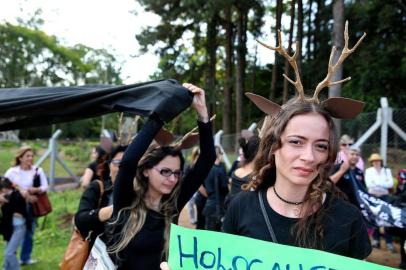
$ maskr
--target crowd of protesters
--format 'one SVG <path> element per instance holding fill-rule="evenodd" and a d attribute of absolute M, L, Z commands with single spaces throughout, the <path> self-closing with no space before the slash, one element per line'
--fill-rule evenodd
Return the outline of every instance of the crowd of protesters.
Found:
<path fill-rule="evenodd" d="M 331 117 L 321 108 L 305 103 L 290 103 L 269 123 L 263 134 L 240 138 L 238 145 L 238 158 L 228 173 L 223 163 L 224 152 L 220 146 L 214 146 L 213 138 L 203 90 L 191 84 L 184 84 L 194 96 L 192 104 L 198 115 L 200 146 L 193 149 L 190 162 L 185 165 L 182 149 L 177 146 L 160 145 L 153 141 L 163 126 L 163 122 L 152 114 L 136 137 L 128 146 L 118 146 L 107 152 L 97 146 L 92 151 L 94 160 L 85 171 L 82 180 L 83 192 L 74 221 L 81 235 L 90 238 L 91 247 L 98 237 L 106 244 L 110 261 L 120 269 L 159 269 L 161 262 L 167 259 L 170 222 L 176 222 L 182 207 L 187 205 L 191 222 L 199 229 L 218 231 L 289 245 L 318 249 L 353 258 L 364 259 L 371 253 L 371 247 L 381 248 L 380 233 L 385 237 L 387 250 L 396 252 L 389 230 L 368 225 L 362 217 L 356 193 L 358 188 L 385 201 L 393 201 L 393 193 L 399 205 L 405 202 L 406 173 L 403 169 L 398 175 L 398 185 L 395 189 L 392 173 L 378 153 L 372 153 L 366 165 L 361 156 L 360 148 L 354 147 L 354 140 L 345 134 L 335 143 L 334 126 Z M 7 242 L 3 269 L 20 269 L 20 265 L 36 263 L 36 259 L 31 258 L 36 221 L 32 214 L 32 207 L 37 195 L 47 191 L 48 183 L 43 170 L 33 165 L 33 150 L 29 147 L 23 147 L 17 153 L 14 164 L 0 180 L 0 202 L 2 206 L 1 232 Z M 406 267 L 406 257 L 404 249 L 405 235 L 401 229 L 400 238 L 401 269 Z M 33 179 L 38 174 L 41 185 L 33 186 Z M 15 255 L 21 245 L 20 260 Z M 263 220 L 271 219 L 272 226 Z M 168 269 L 164 263 L 161 268 Z"/>

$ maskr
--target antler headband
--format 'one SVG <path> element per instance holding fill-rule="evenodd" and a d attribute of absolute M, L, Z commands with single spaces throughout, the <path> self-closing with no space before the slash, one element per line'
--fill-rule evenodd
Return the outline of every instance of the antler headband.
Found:
<path fill-rule="evenodd" d="M 120 113 L 119 117 L 118 126 L 118 134 L 117 141 L 119 145 L 128 145 L 130 142 L 132 138 L 133 133 L 137 125 L 137 123 L 140 118 L 140 116 L 136 115 L 131 122 L 129 127 L 127 126 L 126 126 L 124 118 L 124 113 Z"/>
<path fill-rule="evenodd" d="M 349 37 L 348 32 L 348 21 L 346 21 L 345 26 L 344 37 L 345 45 L 338 59 L 334 65 L 333 60 L 336 50 L 335 46 L 332 47 L 328 65 L 328 71 L 326 76 L 316 87 L 313 97 L 309 98 L 305 97 L 303 86 L 300 79 L 299 71 L 296 60 L 299 54 L 299 49 L 297 41 L 296 44 L 296 51 L 291 57 L 282 46 L 281 32 L 278 29 L 278 46 L 274 47 L 257 40 L 260 44 L 269 49 L 274 50 L 287 59 L 291 67 L 294 69 L 296 81 L 294 81 L 285 74 L 283 74 L 284 78 L 294 85 L 298 93 L 297 102 L 306 102 L 319 104 L 330 113 L 332 117 L 344 119 L 354 118 L 356 116 L 363 110 L 364 104 L 363 102 L 347 98 L 339 97 L 332 97 L 320 103 L 318 96 L 322 89 L 345 82 L 351 79 L 351 76 L 335 82 L 331 81 L 333 75 L 337 69 L 351 53 L 353 53 L 365 37 L 366 33 L 359 39 L 353 48 L 349 49 L 348 44 Z M 275 114 L 281 110 L 281 106 L 261 96 L 247 92 L 246 95 L 258 108 L 267 114 Z"/>
<path fill-rule="evenodd" d="M 173 134 L 167 130 L 163 128 L 161 128 L 161 129 L 155 137 L 155 141 L 161 146 L 171 145 L 172 143 L 172 146 L 179 150 L 186 149 L 193 147 L 198 142 L 199 138 L 199 134 L 195 132 L 197 129 L 197 127 L 194 127 L 193 129 L 188 132 L 179 140 L 177 142 L 173 143 L 175 138 Z M 210 119 L 211 122 L 215 119 L 216 115 L 213 115 Z"/>

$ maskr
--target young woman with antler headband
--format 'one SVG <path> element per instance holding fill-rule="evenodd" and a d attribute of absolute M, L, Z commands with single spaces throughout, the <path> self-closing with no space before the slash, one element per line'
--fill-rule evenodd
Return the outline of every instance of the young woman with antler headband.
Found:
<path fill-rule="evenodd" d="M 142 129 L 128 147 L 121 161 L 113 192 L 113 221 L 107 230 L 105 239 L 110 256 L 120 269 L 159 269 L 159 264 L 166 256 L 168 249 L 169 227 L 184 206 L 203 182 L 215 160 L 215 153 L 211 127 L 206 106 L 204 90 L 190 84 L 182 85 L 194 94 L 192 106 L 196 111 L 199 119 L 198 123 L 201 154 L 193 167 L 186 175 L 182 175 L 184 161 L 181 150 L 187 144 L 184 139 L 179 144 L 162 146 L 151 142 L 160 133 L 163 123 L 158 117 L 151 116 Z"/>
<path fill-rule="evenodd" d="M 248 94 L 249 98 L 261 109 L 269 115 L 269 121 L 262 135 L 259 149 L 255 161 L 253 176 L 251 180 L 245 187 L 246 191 L 254 188 L 255 192 L 242 192 L 232 202 L 225 218 L 223 228 L 224 232 L 290 245 L 323 250 L 345 256 L 361 259 L 366 258 L 372 250 L 366 228 L 361 214 L 356 207 L 336 196 L 334 184 L 329 180 L 329 170 L 335 161 L 338 145 L 332 118 L 353 118 L 364 108 L 362 102 L 344 98 L 332 98 L 320 103 L 318 96 L 321 89 L 347 80 L 331 83 L 331 78 L 337 67 L 360 44 L 362 37 L 352 49 L 348 49 L 348 26 L 346 22 L 345 33 L 345 47 L 337 62 L 333 65 L 334 47 L 331 54 L 327 77 L 317 86 L 313 98 L 305 97 L 296 63 L 297 52 L 291 58 L 281 46 L 281 37 L 279 32 L 279 47 L 264 46 L 277 51 L 288 59 L 296 74 L 295 82 L 285 76 L 297 89 L 298 96 L 281 106 L 254 94 Z"/>

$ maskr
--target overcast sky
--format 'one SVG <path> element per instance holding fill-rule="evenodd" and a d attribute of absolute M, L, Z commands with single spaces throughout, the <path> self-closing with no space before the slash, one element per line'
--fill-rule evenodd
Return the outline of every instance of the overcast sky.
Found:
<path fill-rule="evenodd" d="M 80 43 L 95 48 L 105 48 L 117 58 L 122 64 L 122 77 L 125 83 L 134 83 L 148 80 L 148 76 L 156 70 L 159 59 L 151 52 L 140 56 L 139 47 L 135 35 L 148 25 L 155 25 L 159 23 L 160 17 L 151 13 L 147 13 L 139 6 L 135 0 L 0 0 L 0 23 L 6 21 L 16 24 L 16 17 L 30 18 L 36 9 L 41 8 L 43 12 L 41 16 L 45 23 L 41 29 L 48 34 L 54 35 L 64 44 L 70 46 Z M 267 63 L 272 60 L 273 53 L 259 46 L 258 50 L 260 64 Z M 269 37 L 269 19 L 264 28 L 265 35 Z M 253 51 L 253 41 L 248 47 Z M 272 45 L 274 41 L 265 40 Z"/>
<path fill-rule="evenodd" d="M 143 11 L 134 0 L 31 0 L 27 1 L 21 0 L 0 0 L 0 22 L 9 21 L 7 22 L 16 23 L 15 17 L 29 18 L 37 8 L 41 8 L 43 12 L 41 17 L 44 21 L 44 25 L 40 29 L 48 34 L 54 35 L 60 39 L 63 44 L 71 46 L 76 44 L 81 43 L 94 48 L 106 48 L 111 53 L 116 56 L 119 61 L 123 63 L 122 72 L 122 77 L 125 83 L 133 83 L 147 80 L 149 75 L 153 73 L 157 67 L 158 59 L 151 53 L 139 55 L 139 46 L 134 36 L 142 30 L 142 26 L 151 25 L 155 25 L 159 23 L 159 17 L 153 14 Z M 135 16 L 132 11 L 138 12 Z"/>

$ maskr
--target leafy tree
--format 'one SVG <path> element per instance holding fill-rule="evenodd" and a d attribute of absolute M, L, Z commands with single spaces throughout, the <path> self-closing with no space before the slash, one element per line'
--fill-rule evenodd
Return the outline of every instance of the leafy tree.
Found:
<path fill-rule="evenodd" d="M 346 7 L 346 12 L 350 22 L 350 40 L 355 40 L 361 36 L 363 32 L 367 33 L 366 38 L 355 53 L 354 57 L 347 60 L 349 63 L 344 66 L 344 72 L 352 75 L 352 80 L 343 85 L 343 95 L 349 97 L 357 98 L 366 101 L 366 111 L 375 111 L 379 105 L 379 99 L 382 95 L 388 97 L 391 107 L 404 107 L 406 103 L 405 80 L 406 82 L 406 46 L 406 11 L 399 2 L 395 1 L 382 2 L 378 0 L 362 1 L 350 1 Z"/>
<path fill-rule="evenodd" d="M 115 58 L 104 49 L 95 49 L 79 44 L 72 48 L 61 45 L 56 37 L 48 35 L 39 29 L 38 20 L 31 19 L 27 24 L 32 28 L 22 25 L 0 24 L 0 88 L 44 86 L 54 86 L 88 84 L 121 84 L 120 69 Z M 58 127 L 63 128 L 65 137 L 79 137 L 98 136 L 100 129 L 100 118 L 77 121 L 70 123 L 59 124 Z M 48 137 L 51 133 L 51 127 L 46 127 L 39 129 L 22 130 L 19 135 L 23 138 Z"/>

